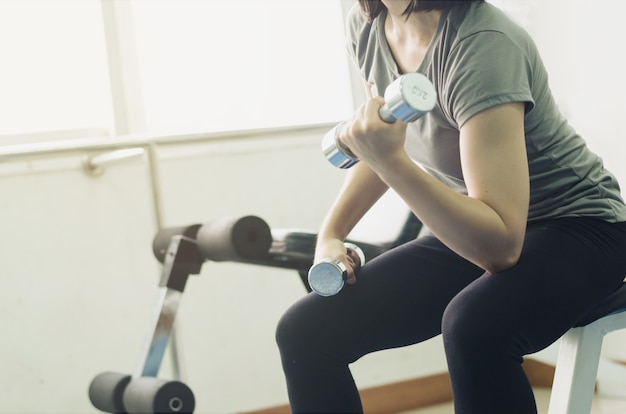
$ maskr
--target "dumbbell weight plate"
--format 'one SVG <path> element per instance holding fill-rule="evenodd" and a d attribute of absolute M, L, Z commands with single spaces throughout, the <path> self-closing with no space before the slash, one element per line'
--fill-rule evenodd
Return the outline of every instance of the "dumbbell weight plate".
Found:
<path fill-rule="evenodd" d="M 415 72 L 406 74 L 397 79 L 386 88 L 384 95 L 385 101 L 385 105 L 380 109 L 379 114 L 384 121 L 392 123 L 397 120 L 409 123 L 414 121 L 432 110 L 436 103 L 436 92 L 433 85 L 428 78 L 419 73 Z"/>
<path fill-rule="evenodd" d="M 345 283 L 345 278 L 348 271 L 341 261 L 334 259 L 323 259 L 309 269 L 308 278 L 309 285 L 314 292 L 321 296 L 327 297 L 337 294 L 343 287 Z"/>
<path fill-rule="evenodd" d="M 336 167 L 343 169 L 347 169 L 351 167 L 359 161 L 358 159 L 350 154 L 345 150 L 340 148 L 337 138 L 338 133 L 341 129 L 344 123 L 342 122 L 333 128 L 323 136 L 321 145 L 323 154 L 330 163 Z"/>
<path fill-rule="evenodd" d="M 321 260 L 310 268 L 308 275 L 308 279 L 309 285 L 314 292 L 321 296 L 326 297 L 336 295 L 343 288 L 347 274 L 347 270 L 344 264 L 340 261 L 336 259 L 327 258 Z M 348 254 L 354 258 L 357 268 L 365 264 L 365 256 L 363 251 L 355 244 L 345 241 L 344 245 L 348 251 Z M 351 253 L 356 253 L 356 258 Z"/>

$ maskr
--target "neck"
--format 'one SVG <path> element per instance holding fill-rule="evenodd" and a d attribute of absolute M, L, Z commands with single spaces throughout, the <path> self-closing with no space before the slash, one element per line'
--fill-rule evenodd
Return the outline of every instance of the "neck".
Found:
<path fill-rule="evenodd" d="M 401 0 L 382 0 L 388 7 L 385 23 L 385 36 L 395 60 L 396 65 L 401 73 L 414 72 L 419 68 L 425 56 L 441 16 L 441 11 L 414 12 L 407 16 L 402 14 L 409 3 Z"/>
<path fill-rule="evenodd" d="M 407 16 L 403 13 L 408 4 L 406 1 L 388 0 L 382 0 L 387 8 L 386 35 L 393 38 L 400 43 L 409 42 L 424 47 L 428 46 L 437 27 L 442 11 L 436 10 L 425 12 L 414 12 Z"/>

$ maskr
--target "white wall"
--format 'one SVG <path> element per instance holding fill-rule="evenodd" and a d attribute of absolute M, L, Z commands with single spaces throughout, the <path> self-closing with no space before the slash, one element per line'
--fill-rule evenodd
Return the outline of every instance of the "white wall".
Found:
<path fill-rule="evenodd" d="M 114 166 L 97 179 L 82 174 L 79 157 L 69 156 L 41 162 L 16 162 L 0 164 L 1 224 L 0 253 L 3 285 L 0 295 L 0 360 L 2 368 L 0 379 L 1 413 L 95 413 L 87 398 L 87 387 L 93 376 L 106 369 L 132 373 L 152 306 L 159 269 L 150 248 L 155 229 L 144 159 Z M 179 316 L 182 349 L 188 373 L 188 383 L 196 394 L 199 413 L 219 413 L 253 409 L 287 402 L 274 337 L 274 325 L 286 307 L 305 293 L 295 272 L 230 263 L 206 263 L 201 275 L 192 278 L 184 295 Z M 273 227 L 297 227 L 315 229 L 335 194 L 344 173 L 328 166 L 319 153 L 319 133 L 276 140 L 213 144 L 160 152 L 165 225 L 200 223 L 228 215 L 254 214 L 263 218 Z M 539 44 L 551 73 L 553 89 L 573 124 L 586 136 L 592 148 L 603 155 L 607 165 L 626 183 L 626 166 L 620 161 L 626 150 L 622 128 L 626 82 L 622 76 L 626 71 L 621 42 L 626 36 L 621 19 L 625 7 L 619 0 L 577 1 L 553 0 L 527 3 L 533 7 L 524 11 L 523 18 Z M 367 386 L 444 371 L 445 363 L 438 338 L 423 345 L 372 355 L 355 364 L 355 374 L 360 385 Z M 605 352 L 626 361 L 622 335 L 611 335 Z"/>
<path fill-rule="evenodd" d="M 0 165 L 0 183 L 3 235 L 0 241 L 4 285 L 0 297 L 0 325 L 3 329 L 0 351 L 3 373 L 0 377 L 1 413 L 95 413 L 87 398 L 87 388 L 93 376 L 105 370 L 133 373 L 151 312 L 160 269 L 152 255 L 151 243 L 155 230 L 145 159 L 136 160 L 109 167 L 101 177 L 89 177 L 81 171 L 81 157 L 69 156 L 36 162 L 11 162 Z M 187 382 L 196 395 L 199 413 L 233 412 L 287 403 L 286 391 L 274 339 L 275 324 L 286 308 L 306 292 L 295 271 L 239 264 L 207 262 L 201 275 L 189 279 L 178 316 L 181 348 L 188 376 Z M 163 207 L 165 226 L 201 223 L 225 216 L 258 215 L 274 228 L 294 227 L 315 230 L 336 193 L 345 173 L 329 165 L 318 150 L 322 130 L 300 136 L 176 147 L 159 151 Z M 421 346 L 421 356 L 413 348 L 385 353 L 356 363 L 355 374 L 363 387 L 440 371 L 446 369 L 436 341 Z M 160 375 L 171 378 L 168 359 Z M 389 221 L 392 226 L 401 224 L 397 214 Z M 389 223 L 378 230 L 385 235 Z"/>

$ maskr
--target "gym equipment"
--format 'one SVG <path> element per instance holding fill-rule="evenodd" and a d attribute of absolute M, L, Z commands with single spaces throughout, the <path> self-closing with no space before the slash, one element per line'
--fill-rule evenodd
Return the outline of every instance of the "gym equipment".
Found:
<path fill-rule="evenodd" d="M 405 122 L 413 122 L 434 108 L 436 101 L 436 92 L 431 82 L 423 75 L 415 72 L 400 76 L 387 87 L 384 94 L 385 104 L 379 109 L 379 115 L 382 120 L 388 123 L 392 123 L 398 120 Z M 337 136 L 343 126 L 342 122 L 328 132 L 322 139 L 322 152 L 331 164 L 344 170 L 351 167 L 358 162 L 357 157 L 353 155 L 349 149 L 344 146 L 338 141 Z"/>
<path fill-rule="evenodd" d="M 89 389 L 89 397 L 94 407 L 102 411 L 112 413 L 192 413 L 195 407 L 195 398 L 190 388 L 180 381 L 167 381 L 156 378 L 158 374 L 182 295 L 189 276 L 193 274 L 199 274 L 203 263 L 207 260 L 220 261 L 254 260 L 266 256 L 271 246 L 272 240 L 270 229 L 264 221 L 254 215 L 240 218 L 227 218 L 211 222 L 204 225 L 195 224 L 190 226 L 169 228 L 160 231 L 153 240 L 153 251 L 156 258 L 164 265 L 158 289 L 157 301 L 144 343 L 138 368 L 133 376 L 112 372 L 105 372 L 98 375 L 92 380 Z"/>
<path fill-rule="evenodd" d="M 111 413 L 192 413 L 195 407 L 195 400 L 192 392 L 184 383 L 177 381 L 166 381 L 153 377 L 143 377 L 133 378 L 129 375 L 111 372 L 105 372 L 97 376 L 92 382 L 89 388 L 89 397 L 93 405 L 100 410 Z"/>
<path fill-rule="evenodd" d="M 204 261 L 230 261 L 297 270 L 299 275 L 307 290 L 311 292 L 307 279 L 307 274 L 313 262 L 317 233 L 288 229 L 271 229 L 261 218 L 254 216 L 221 218 L 207 223 L 161 229 L 154 237 L 152 245 L 154 255 L 163 265 L 153 316 L 149 323 L 137 369 L 133 375 L 107 371 L 96 376 L 89 385 L 88 395 L 93 406 L 99 410 L 110 413 L 192 413 L 195 408 L 195 398 L 190 388 L 181 381 L 167 381 L 157 378 L 179 305 L 189 276 L 199 274 Z M 346 241 L 350 248 L 360 250 L 364 261 L 364 255 L 372 258 L 393 247 L 415 238 L 421 228 L 421 223 L 411 214 L 398 238 L 391 242 L 379 244 L 359 243 L 360 248 L 350 241 Z"/>
<path fill-rule="evenodd" d="M 626 282 L 623 282 L 617 290 L 593 309 L 561 338 L 549 405 L 548 414 L 586 414 L 590 412 L 595 389 L 602 389 L 602 381 L 596 381 L 601 358 L 602 343 L 605 335 L 616 330 L 626 329 Z"/>
<path fill-rule="evenodd" d="M 340 260 L 329 258 L 324 258 L 310 268 L 308 275 L 308 282 L 311 289 L 319 295 L 324 297 L 336 295 L 343 288 L 347 274 L 347 270 L 344 264 Z M 351 250 L 357 255 L 356 266 L 357 269 L 365 264 L 365 256 L 361 248 L 355 244 L 346 242 L 344 243 L 349 255 Z"/>
<path fill-rule="evenodd" d="M 97 375 L 90 384 L 88 394 L 93 406 L 102 411 L 112 413 L 192 413 L 195 407 L 194 395 L 189 387 L 180 381 L 167 381 L 156 378 L 172 328 L 175 315 L 189 275 L 199 273 L 205 260 L 223 261 L 228 260 L 250 264 L 292 269 L 297 271 L 308 292 L 313 291 L 308 283 L 308 272 L 312 267 L 317 233 L 288 229 L 272 229 L 260 218 L 253 216 L 240 218 L 227 218 L 213 221 L 204 225 L 197 224 L 163 229 L 153 238 L 153 253 L 163 265 L 154 317 L 150 322 L 148 333 L 138 368 L 134 375 L 106 372 Z M 563 336 L 557 364 L 549 412 L 553 414 L 571 414 L 588 413 L 594 390 L 602 339 L 606 333 L 619 329 L 626 329 L 626 281 L 603 302 L 593 309 Z M 378 244 L 367 243 L 350 240 L 345 241 L 358 246 L 369 261 L 386 251 L 416 238 L 422 229 L 422 223 L 410 212 L 403 228 L 395 240 Z"/>

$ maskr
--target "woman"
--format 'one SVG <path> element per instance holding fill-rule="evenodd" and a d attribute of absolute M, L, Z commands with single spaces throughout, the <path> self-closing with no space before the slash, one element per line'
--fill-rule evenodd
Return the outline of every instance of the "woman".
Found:
<path fill-rule="evenodd" d="M 348 286 L 333 298 L 308 295 L 290 308 L 279 323 L 277 337 L 293 412 L 358 412 L 363 410 L 348 365 L 369 352 L 414 344 L 442 334 L 452 386 L 456 413 L 536 413 L 533 392 L 521 367 L 522 357 L 548 347 L 596 304 L 617 288 L 626 274 L 626 209 L 616 180 L 562 117 L 549 90 L 545 68 L 529 35 L 493 6 L 482 1 L 358 0 L 348 19 L 348 49 L 365 80 L 368 98 L 338 135 L 338 140 L 362 161 L 348 172 L 346 182 L 320 229 L 315 258 L 333 257 L 342 261 L 348 269 Z M 353 227 L 388 188 L 395 190 L 432 233 L 377 257 L 356 272 L 342 242 Z M 401 74 L 416 71 L 432 81 L 439 97 L 435 109 L 414 123 L 384 123 L 378 115 L 385 87 Z"/>

